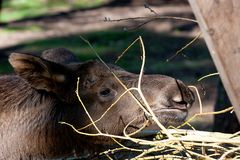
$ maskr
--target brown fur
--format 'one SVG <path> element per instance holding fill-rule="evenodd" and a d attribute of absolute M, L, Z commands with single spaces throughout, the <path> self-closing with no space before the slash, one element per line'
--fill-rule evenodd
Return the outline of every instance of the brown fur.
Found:
<path fill-rule="evenodd" d="M 49 49 L 44 51 L 41 55 L 41 57 L 47 60 L 51 60 L 50 61 L 62 64 L 67 64 L 76 62 L 80 62 L 79 61 L 75 55 L 74 54 L 74 53 L 69 50 L 68 50 L 64 48 L 55 48 L 53 49 Z"/>
<path fill-rule="evenodd" d="M 36 56 L 14 53 L 10 55 L 9 60 L 17 75 L 0 76 L 0 159 L 44 159 L 57 158 L 71 155 L 74 150 L 79 153 L 83 148 L 92 144 L 102 144 L 109 143 L 109 139 L 101 137 L 88 137 L 76 134 L 69 126 L 59 124 L 59 121 L 64 121 L 74 125 L 77 129 L 90 123 L 89 119 L 82 108 L 77 98 L 75 93 L 77 81 L 77 77 L 80 77 L 79 92 L 80 96 L 94 120 L 98 119 L 111 104 L 124 92 L 124 88 L 117 81 L 109 70 L 101 63 L 97 61 L 90 61 L 83 63 L 78 63 L 70 64 L 71 61 L 54 60 L 50 57 L 46 56 L 42 58 Z M 193 93 L 180 81 L 173 78 L 161 75 L 144 75 L 142 82 L 142 90 L 148 102 L 161 122 L 165 125 L 172 125 L 183 121 L 187 115 L 187 110 L 194 101 Z M 106 114 L 106 116 L 96 124 L 102 132 L 121 135 L 124 127 L 137 116 L 138 118 L 132 125 L 139 128 L 147 118 L 141 109 L 131 97 L 128 93 Z M 131 87 L 137 85 L 138 75 L 123 70 L 118 67 L 111 66 L 111 70 L 119 77 L 126 86 Z M 82 131 L 93 133 L 97 132 L 92 126 Z M 135 130 L 130 128 L 129 131 Z M 135 92 L 135 96 L 139 97 Z"/>

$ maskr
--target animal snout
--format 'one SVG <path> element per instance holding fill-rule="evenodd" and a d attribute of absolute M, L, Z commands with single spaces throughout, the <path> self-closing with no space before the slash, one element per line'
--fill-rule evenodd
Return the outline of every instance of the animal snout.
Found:
<path fill-rule="evenodd" d="M 189 109 L 192 105 L 195 100 L 195 98 L 193 92 L 185 85 L 180 81 L 178 80 L 176 80 L 177 88 L 178 88 L 176 92 L 172 96 L 170 100 L 172 104 L 171 107 L 181 109 Z"/>

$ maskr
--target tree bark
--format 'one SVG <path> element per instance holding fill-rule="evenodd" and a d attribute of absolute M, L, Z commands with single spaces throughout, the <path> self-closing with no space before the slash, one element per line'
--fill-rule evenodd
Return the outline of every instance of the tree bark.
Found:
<path fill-rule="evenodd" d="M 208 47 L 214 62 L 219 73 L 224 86 L 234 108 L 236 114 L 240 123 L 240 76 L 239 72 L 240 64 L 240 23 L 239 19 L 240 11 L 240 0 L 189 0 L 191 6 L 195 15 Z"/>

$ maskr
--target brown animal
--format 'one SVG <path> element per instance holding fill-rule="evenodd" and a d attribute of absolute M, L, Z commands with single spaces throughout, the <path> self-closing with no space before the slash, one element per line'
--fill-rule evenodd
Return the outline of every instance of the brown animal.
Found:
<path fill-rule="evenodd" d="M 41 55 L 41 57 L 45 59 L 53 62 L 62 64 L 77 63 L 79 62 L 78 58 L 74 55 L 74 53 L 67 49 L 63 48 L 55 48 L 53 49 L 49 49 L 44 51 Z"/>
<path fill-rule="evenodd" d="M 41 56 L 44 58 L 26 54 L 12 53 L 9 58 L 9 62 L 14 68 L 16 75 L 5 75 L 0 77 L 0 159 L 6 160 L 11 159 L 44 159 L 57 158 L 72 155 L 73 151 L 80 152 L 83 148 L 93 144 L 105 144 L 110 142 L 109 138 L 101 137 L 88 137 L 77 134 L 69 127 L 65 125 L 59 124 L 59 121 L 67 122 L 73 125 L 78 129 L 90 123 L 89 119 L 83 109 L 75 93 L 78 76 L 80 78 L 79 87 L 79 93 L 88 111 L 94 120 L 98 119 L 105 111 L 125 90 L 113 76 L 111 72 L 114 72 L 127 87 L 137 86 L 138 75 L 126 71 L 116 66 L 111 65 L 111 71 L 109 70 L 103 64 L 96 60 L 79 63 L 69 63 L 73 60 L 67 58 L 54 61 L 53 56 Z M 180 81 L 173 78 L 161 75 L 144 75 L 142 81 L 142 91 L 152 109 L 162 124 L 167 125 L 172 125 L 183 121 L 187 115 L 188 109 L 194 101 L 194 97 L 191 91 Z M 111 134 L 122 135 L 123 128 L 131 121 L 135 118 L 137 118 L 131 125 L 129 131 L 141 126 L 144 121 L 149 118 L 131 97 L 129 93 L 122 97 L 120 101 L 96 124 L 102 132 Z M 93 133 L 97 133 L 93 126 L 87 128 L 82 131 Z M 140 97 L 134 92 L 135 97 Z"/>

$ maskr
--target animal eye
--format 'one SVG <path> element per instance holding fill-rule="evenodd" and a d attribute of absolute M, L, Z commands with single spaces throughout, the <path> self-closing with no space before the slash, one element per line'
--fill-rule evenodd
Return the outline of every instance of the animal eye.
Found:
<path fill-rule="evenodd" d="M 100 91 L 100 95 L 105 97 L 109 95 L 111 91 L 109 88 L 106 88 Z"/>

